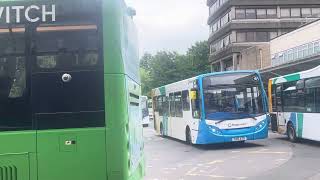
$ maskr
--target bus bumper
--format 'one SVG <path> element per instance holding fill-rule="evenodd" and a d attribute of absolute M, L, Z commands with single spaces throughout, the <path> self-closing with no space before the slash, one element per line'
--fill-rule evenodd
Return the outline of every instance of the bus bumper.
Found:
<path fill-rule="evenodd" d="M 218 130 L 210 127 L 204 123 L 204 125 L 199 125 L 203 127 L 199 128 L 196 144 L 209 144 L 220 143 L 235 142 L 240 141 L 255 140 L 268 138 L 268 120 L 265 120 L 265 123 L 261 127 L 259 123 L 257 126 L 246 128 L 239 129 L 223 130 Z"/>

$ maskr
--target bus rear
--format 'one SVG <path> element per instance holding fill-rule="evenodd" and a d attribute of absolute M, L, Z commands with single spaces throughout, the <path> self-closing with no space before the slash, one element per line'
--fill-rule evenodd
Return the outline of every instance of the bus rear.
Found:
<path fill-rule="evenodd" d="M 201 119 L 199 123 L 199 127 L 196 140 L 196 144 L 204 144 L 228 142 L 243 142 L 249 140 L 263 139 L 268 137 L 268 131 L 269 117 L 267 113 L 267 99 L 260 76 L 257 72 L 226 72 L 224 73 L 212 74 L 200 76 L 199 80 L 199 86 L 201 102 Z"/>

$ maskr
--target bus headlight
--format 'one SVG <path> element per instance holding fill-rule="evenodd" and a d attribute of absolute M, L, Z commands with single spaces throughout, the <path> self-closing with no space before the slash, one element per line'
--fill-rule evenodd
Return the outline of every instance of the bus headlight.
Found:
<path fill-rule="evenodd" d="M 258 131 L 262 129 L 262 128 L 266 126 L 267 120 L 264 120 L 262 121 L 256 125 L 256 129 L 254 130 Z"/>
<path fill-rule="evenodd" d="M 209 125 L 209 129 L 210 129 L 212 133 L 219 135 L 222 135 L 222 133 L 219 128 L 218 128 L 214 126 Z"/>

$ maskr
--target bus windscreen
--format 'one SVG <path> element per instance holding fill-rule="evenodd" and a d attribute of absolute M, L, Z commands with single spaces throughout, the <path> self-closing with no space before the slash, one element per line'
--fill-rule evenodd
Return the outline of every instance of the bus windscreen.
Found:
<path fill-rule="evenodd" d="M 261 86 L 259 78 L 256 74 L 240 73 L 242 74 L 236 73 L 238 74 L 227 74 L 221 75 L 211 76 L 204 78 L 203 83 L 204 98 L 205 110 L 206 119 L 211 120 L 227 120 L 247 118 L 254 118 L 264 113 Z"/>

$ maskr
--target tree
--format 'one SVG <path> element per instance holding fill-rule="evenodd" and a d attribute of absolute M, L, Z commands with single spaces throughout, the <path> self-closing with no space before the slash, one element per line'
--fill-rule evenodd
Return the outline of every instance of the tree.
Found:
<path fill-rule="evenodd" d="M 198 42 L 190 48 L 189 49 L 187 52 L 187 56 L 191 59 L 192 63 L 193 71 L 195 74 L 199 74 L 206 73 L 210 72 L 210 64 L 208 63 L 209 55 L 209 47 L 207 41 L 201 41 L 203 42 Z"/>
<path fill-rule="evenodd" d="M 160 51 L 153 55 L 148 53 L 144 54 L 141 59 L 140 66 L 141 70 L 142 92 L 145 96 L 146 95 L 150 96 L 150 91 L 154 88 L 158 87 L 178 81 L 192 77 L 197 75 L 206 73 L 210 72 L 210 66 L 208 61 L 209 55 L 209 50 L 207 42 L 203 41 L 204 42 L 198 42 L 190 48 L 188 50 L 186 54 L 182 55 L 175 52 Z"/>

